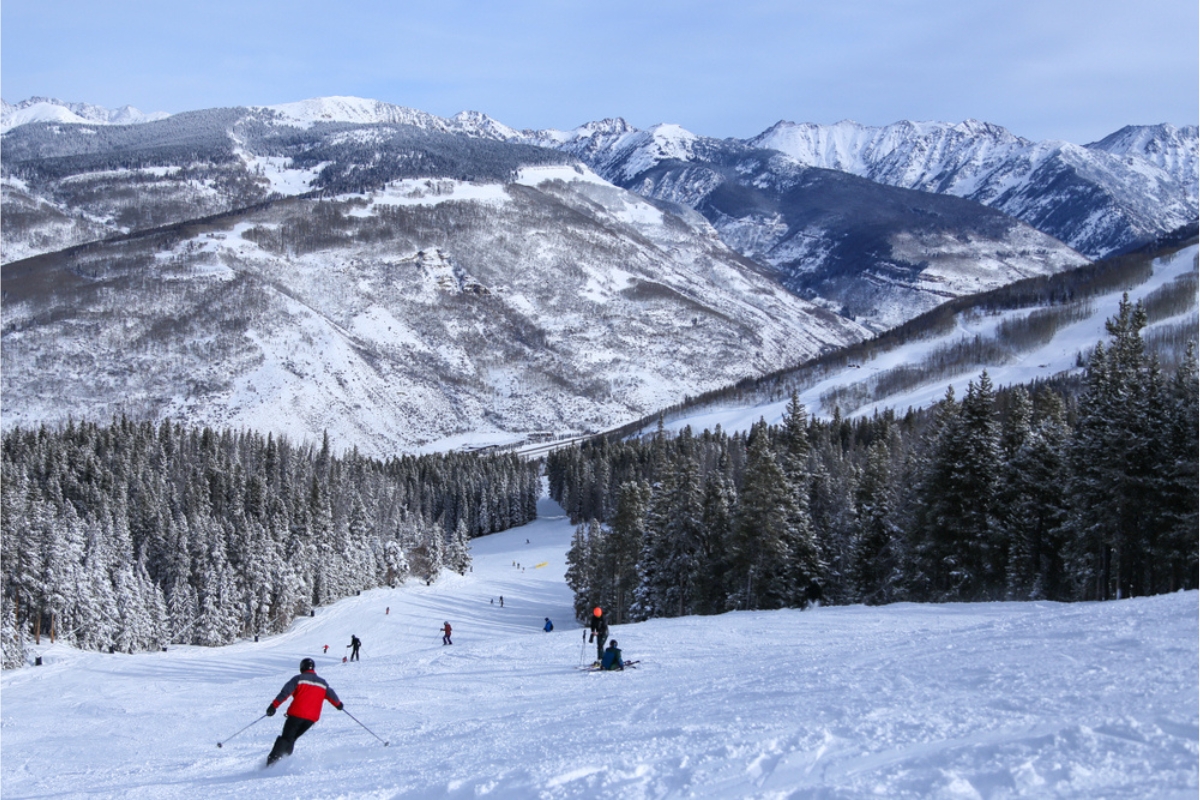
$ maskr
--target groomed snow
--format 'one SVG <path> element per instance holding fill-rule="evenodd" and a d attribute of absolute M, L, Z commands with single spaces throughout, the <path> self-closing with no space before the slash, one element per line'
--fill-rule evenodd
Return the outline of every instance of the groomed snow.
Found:
<path fill-rule="evenodd" d="M 601 675 L 574 669 L 595 655 L 572 620 L 570 594 L 562 579 L 571 529 L 555 505 L 544 500 L 538 522 L 473 542 L 474 572 L 425 585 L 369 591 L 298 621 L 286 634 L 219 648 L 172 647 L 166 652 L 134 655 L 81 653 L 59 646 L 43 647 L 44 666 L 4 672 L 0 794 L 15 798 L 507 798 L 994 798 L 1025 797 L 1196 798 L 1198 782 L 1197 592 L 1098 604 L 1010 603 L 823 608 L 811 611 L 739 612 L 618 626 L 612 632 L 638 669 Z M 257 720 L 303 656 L 312 656 L 353 715 L 391 745 L 385 747 L 349 717 L 327 707 L 321 722 L 298 742 L 295 755 L 269 770 L 260 769 L 283 718 Z M 360 663 L 340 663 L 352 633 L 364 641 Z M 454 627 L 454 646 L 442 646 L 439 628 L 447 619 Z M 540 629 L 546 615 L 558 626 L 550 635 Z"/>

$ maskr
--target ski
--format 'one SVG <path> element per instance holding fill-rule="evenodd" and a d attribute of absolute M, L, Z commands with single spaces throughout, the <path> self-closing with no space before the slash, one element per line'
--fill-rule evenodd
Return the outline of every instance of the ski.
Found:
<path fill-rule="evenodd" d="M 619 670 L 605 670 L 594 664 L 593 665 L 581 666 L 574 668 L 579 671 L 590 672 L 621 671 Z M 638 668 L 635 665 L 640 663 L 640 660 L 633 660 L 631 661 L 624 661 L 623 668 L 634 669 Z"/>

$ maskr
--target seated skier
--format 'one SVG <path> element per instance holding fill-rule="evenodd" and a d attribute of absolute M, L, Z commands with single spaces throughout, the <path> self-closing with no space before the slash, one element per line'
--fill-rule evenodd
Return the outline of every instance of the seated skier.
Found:
<path fill-rule="evenodd" d="M 621 650 L 618 647 L 618 642 L 614 639 L 609 642 L 608 648 L 604 651 L 600 666 L 601 670 L 624 670 L 624 663 Z"/>

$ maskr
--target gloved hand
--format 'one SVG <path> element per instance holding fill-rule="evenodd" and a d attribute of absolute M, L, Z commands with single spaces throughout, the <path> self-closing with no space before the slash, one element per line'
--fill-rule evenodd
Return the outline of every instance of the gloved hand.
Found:
<path fill-rule="evenodd" d="M 272 702 L 267 708 L 265 713 L 268 717 L 273 716 L 276 712 L 276 708 Z"/>
<path fill-rule="evenodd" d="M 346 711 L 346 707 L 344 703 L 339 707 L 340 712 L 341 711 Z"/>

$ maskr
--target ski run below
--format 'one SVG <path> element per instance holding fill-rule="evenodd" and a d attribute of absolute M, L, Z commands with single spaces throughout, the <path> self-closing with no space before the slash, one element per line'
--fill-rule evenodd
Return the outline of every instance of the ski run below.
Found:
<path fill-rule="evenodd" d="M 298 621 L 284 634 L 218 648 L 180 647 L 138 655 L 89 653 L 42 642 L 43 666 L 6 671 L 2 679 L 2 794 L 4 798 L 356 798 L 861 798 L 1196 798 L 1198 783 L 1198 594 L 1193 592 L 1104 603 L 1015 602 L 739 612 L 614 626 L 611 634 L 638 669 L 596 674 L 576 669 L 596 656 L 575 620 L 563 574 L 572 528 L 556 505 L 543 499 L 540 518 L 530 525 L 474 541 L 472 572 L 354 596 Z M 328 704 L 319 723 L 298 741 L 294 755 L 267 770 L 262 765 L 285 717 L 262 719 L 264 709 L 308 655 L 354 716 L 389 745 Z M 342 663 L 352 633 L 363 641 L 361 662 Z M 440 626 L 450 621 L 454 645 L 442 645 Z M 541 629 L 547 615 L 557 626 L 549 635 Z"/>

